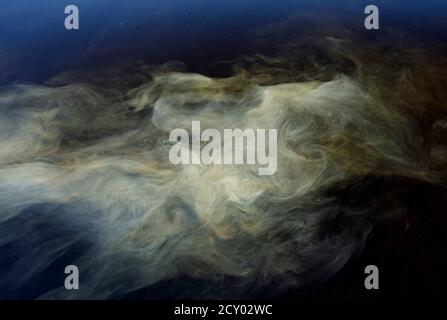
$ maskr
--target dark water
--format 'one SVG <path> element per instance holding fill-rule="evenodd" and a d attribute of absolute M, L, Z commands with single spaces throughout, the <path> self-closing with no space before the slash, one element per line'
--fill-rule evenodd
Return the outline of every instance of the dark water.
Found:
<path fill-rule="evenodd" d="M 91 291 L 70 298 L 266 298 L 327 298 L 366 299 L 440 295 L 447 282 L 444 273 L 447 261 L 446 215 L 446 134 L 444 124 L 434 125 L 446 119 L 447 2 L 443 1 L 374 1 L 380 10 L 381 31 L 365 31 L 363 9 L 370 1 L 299 1 L 238 0 L 218 1 L 182 0 L 162 1 L 152 0 L 116 1 L 0 0 L 0 103 L 7 120 L 19 124 L 29 119 L 25 110 L 39 110 L 45 107 L 65 110 L 55 120 L 59 139 L 53 151 L 51 136 L 38 141 L 50 149 L 1 161 L 0 192 L 0 299 L 32 299 L 45 297 L 68 298 L 57 291 L 66 276 L 59 271 L 74 261 L 85 267 Z M 350 148 L 339 143 L 333 159 L 354 176 L 318 191 L 316 198 L 337 199 L 329 205 L 337 211 L 323 216 L 311 238 L 319 243 L 331 239 L 342 248 L 331 257 L 311 255 L 312 266 L 300 273 L 296 285 L 294 272 L 263 271 L 245 278 L 236 272 L 219 272 L 206 277 L 195 277 L 192 271 L 212 269 L 210 261 L 201 257 L 172 259 L 173 272 L 155 252 L 178 252 L 176 245 L 190 236 L 178 233 L 153 247 L 145 242 L 145 228 L 164 229 L 128 215 L 129 210 L 112 222 L 103 217 L 102 197 L 111 202 L 115 196 L 103 195 L 100 189 L 129 182 L 129 190 L 139 189 L 139 173 L 129 170 L 125 178 L 115 178 L 116 168 L 68 179 L 74 190 L 60 182 L 59 171 L 43 171 L 55 175 L 57 192 L 50 186 L 21 185 L 40 177 L 39 173 L 23 178 L 10 168 L 29 170 L 27 164 L 47 164 L 76 171 L 79 159 L 94 162 L 96 156 L 131 157 L 136 150 L 153 147 L 146 143 L 153 136 L 165 134 L 164 129 L 145 128 L 155 111 L 131 106 L 130 98 L 139 97 L 132 90 L 148 83 L 166 62 L 175 71 L 218 77 L 229 77 L 243 69 L 249 81 L 234 79 L 229 91 L 248 90 L 250 81 L 261 87 L 310 81 L 332 82 L 340 74 L 356 80 L 368 94 L 403 117 L 407 122 L 389 118 L 389 130 L 402 125 L 396 139 L 413 152 L 396 165 L 392 156 L 382 158 L 359 148 L 369 142 L 356 137 L 352 139 L 361 160 L 348 158 Z M 244 235 L 234 240 L 217 239 L 217 247 L 227 254 L 235 247 L 243 253 L 231 263 L 239 266 L 250 250 L 251 238 Z M 272 226 L 261 242 L 283 245 L 293 243 L 294 233 L 273 218 Z M 274 195 L 258 200 L 263 211 L 293 214 L 300 209 L 300 199 L 286 200 L 282 209 Z M 185 214 L 185 225 L 200 224 L 193 207 L 178 194 L 167 199 L 163 210 L 179 209 Z M 124 135 L 136 128 L 148 134 L 118 146 L 124 151 L 93 150 L 109 137 Z M 376 263 L 383 271 L 381 292 L 368 292 L 363 289 L 364 267 Z M 80 31 L 64 30 L 64 6 L 76 4 L 80 11 Z M 327 37 L 351 41 L 352 45 L 335 49 L 328 45 Z M 12 128 L 1 132 L 3 141 L 20 146 Z M 160 276 L 158 281 L 145 283 L 152 273 L 163 274 L 164 267 L 176 276 Z M 115 234 L 122 235 L 124 244 L 136 234 L 131 250 L 119 242 L 113 243 Z M 129 196 L 129 203 L 144 202 L 145 194 L 137 200 L 121 188 L 115 195 Z M 77 195 L 80 188 L 94 188 L 92 198 Z M 177 83 L 175 78 L 158 84 L 167 91 Z M 105 270 L 115 273 L 102 286 L 99 280 Z M 201 87 L 184 85 L 179 91 L 201 92 Z M 319 119 L 310 118 L 318 128 L 314 135 L 325 130 Z M 25 140 L 42 133 L 37 129 L 23 135 Z M 354 116 L 346 131 L 350 134 L 357 123 Z M 143 250 L 149 251 L 150 259 L 140 260 Z M 366 119 L 376 124 L 380 121 L 368 113 Z M 15 153 L 5 142 L 3 153 Z M 129 288 L 122 288 L 119 282 L 130 283 Z M 301 251 L 298 244 L 289 254 Z M 145 274 L 144 262 L 152 268 Z M 320 210 L 319 204 L 312 200 L 312 206 Z M 14 84 L 30 84 L 25 89 Z M 160 197 L 170 191 L 155 192 Z M 42 131 L 55 129 L 50 124 Z M 199 104 L 212 101 L 197 99 Z M 73 120 L 73 126 L 63 122 Z"/>
<path fill-rule="evenodd" d="M 283 21 L 294 15 L 305 13 L 309 16 L 320 17 L 322 24 L 327 17 L 337 17 L 343 26 L 357 30 L 363 26 L 363 11 L 369 1 L 336 1 L 320 0 L 314 1 L 292 0 L 275 1 L 265 0 L 232 0 L 223 2 L 186 0 L 178 1 L 137 0 L 129 2 L 97 0 L 73 1 L 42 0 L 36 1 L 19 0 L 15 1 L 0 1 L 0 58 L 2 62 L 1 82 L 26 81 L 41 82 L 63 71 L 108 64 L 112 61 L 140 60 L 146 63 L 161 63 L 177 60 L 187 63 L 190 68 L 199 69 L 209 62 L 235 58 L 243 54 L 253 54 L 266 49 L 256 47 L 252 31 L 266 25 Z M 446 40 L 446 23 L 447 5 L 441 1 L 375 1 L 381 10 L 382 28 L 396 28 L 406 30 L 423 38 L 429 37 L 442 41 Z M 64 29 L 64 7 L 70 3 L 80 7 L 81 30 L 69 32 Z M 304 21 L 303 30 L 307 27 Z"/>

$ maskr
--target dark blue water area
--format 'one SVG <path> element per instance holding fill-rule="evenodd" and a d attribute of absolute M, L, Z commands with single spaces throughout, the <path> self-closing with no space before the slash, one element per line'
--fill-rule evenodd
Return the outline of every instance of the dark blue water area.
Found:
<path fill-rule="evenodd" d="M 65 217 L 75 214 L 76 208 L 83 205 L 76 203 L 65 205 L 58 205 L 50 203 L 43 203 L 24 207 L 20 214 L 0 222 L 0 233 L 1 237 L 0 252 L 0 299 L 35 299 L 56 288 L 60 287 L 66 276 L 64 272 L 66 266 L 70 264 L 91 249 L 95 234 L 89 222 L 81 222 L 75 219 L 68 221 Z M 0 214 L 4 214 L 2 209 L 0 207 Z"/>
<path fill-rule="evenodd" d="M 250 45 L 253 38 L 252 30 L 271 24 L 287 20 L 290 16 L 306 12 L 318 18 L 319 14 L 340 15 L 350 18 L 345 24 L 357 28 L 363 25 L 365 5 L 374 3 L 381 9 L 381 24 L 383 29 L 396 26 L 414 33 L 424 34 L 429 37 L 445 39 L 447 32 L 447 2 L 434 0 L 422 1 L 365 1 L 343 0 L 339 1 L 321 0 L 312 1 L 308 0 L 230 0 L 222 1 L 200 0 L 134 0 L 125 2 L 114 0 L 73 0 L 69 1 L 51 0 L 0 0 L 0 84 L 28 81 L 35 82 L 45 81 L 50 77 L 69 69 L 88 68 L 106 65 L 112 61 L 133 61 L 140 60 L 145 63 L 161 63 L 177 60 L 196 66 L 212 61 L 234 58 L 243 54 L 257 53 L 257 48 Z M 80 30 L 68 31 L 64 29 L 64 7 L 70 4 L 77 5 L 80 11 Z"/>

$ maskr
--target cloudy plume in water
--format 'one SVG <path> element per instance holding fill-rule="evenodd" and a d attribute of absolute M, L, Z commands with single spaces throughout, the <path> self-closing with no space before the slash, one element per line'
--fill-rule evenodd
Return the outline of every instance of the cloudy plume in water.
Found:
<path fill-rule="evenodd" d="M 138 75 L 110 69 L 105 82 L 80 74 L 63 74 L 44 85 L 17 84 L 1 88 L 0 100 L 0 245 L 2 249 L 0 287 L 14 295 L 46 279 L 48 285 L 35 294 L 41 298 L 120 298 L 142 289 L 173 291 L 177 298 L 248 298 L 268 288 L 268 296 L 277 296 L 291 288 L 304 289 L 320 284 L 340 270 L 353 256 L 360 253 L 373 226 L 374 207 L 345 203 L 337 192 L 370 176 L 397 176 L 440 184 L 440 171 L 433 172 L 433 161 L 444 163 L 446 150 L 438 145 L 429 150 L 419 147 L 423 137 L 411 114 L 420 114 L 421 100 L 429 101 L 429 94 L 414 89 L 425 72 L 434 63 L 415 53 L 398 53 L 387 61 L 366 44 L 340 38 L 324 37 L 287 46 L 276 56 L 253 55 L 216 64 L 232 71 L 226 77 L 184 72 L 180 63 L 138 67 Z M 202 129 L 271 128 L 278 130 L 278 165 L 276 175 L 260 177 L 250 165 L 172 165 L 169 160 L 169 132 L 177 127 L 190 131 L 192 121 L 200 121 Z M 81 286 L 80 291 L 66 291 L 60 283 L 52 282 L 50 270 L 61 272 L 67 263 L 79 266 Z M 416 61 L 426 67 L 419 69 L 396 68 L 393 58 L 402 61 Z M 381 212 L 392 217 L 394 208 Z M 83 71 L 101 77 L 100 71 Z"/>

